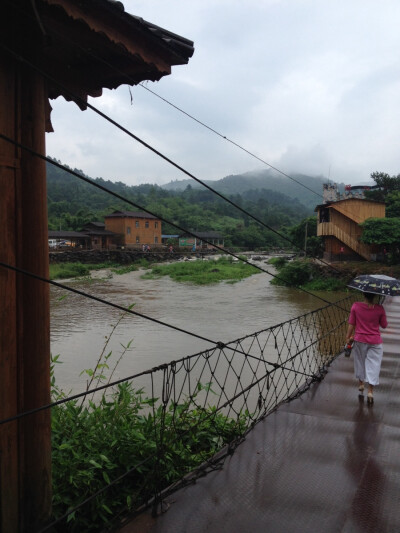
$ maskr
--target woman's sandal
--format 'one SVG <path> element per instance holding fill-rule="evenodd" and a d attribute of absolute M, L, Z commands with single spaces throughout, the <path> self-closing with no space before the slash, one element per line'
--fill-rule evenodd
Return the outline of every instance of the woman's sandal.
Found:
<path fill-rule="evenodd" d="M 373 398 L 373 393 L 370 391 L 369 390 L 367 397 L 367 403 L 369 404 L 373 404 L 374 399 Z"/>

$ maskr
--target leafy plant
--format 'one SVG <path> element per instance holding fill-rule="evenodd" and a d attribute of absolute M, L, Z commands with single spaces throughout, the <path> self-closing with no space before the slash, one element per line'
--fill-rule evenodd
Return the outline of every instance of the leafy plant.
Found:
<path fill-rule="evenodd" d="M 199 285 L 203 285 L 217 283 L 223 281 L 235 282 L 260 272 L 252 266 L 241 262 L 233 262 L 231 258 L 220 257 L 217 261 L 202 261 L 202 260 L 183 262 L 177 262 L 169 264 L 157 265 L 152 267 L 151 271 L 143 275 L 141 279 L 155 279 L 164 276 L 170 276 L 174 281 L 181 282 L 188 282 Z"/>
<path fill-rule="evenodd" d="M 277 270 L 281 270 L 287 263 L 288 262 L 287 258 L 282 256 L 277 256 L 279 257 L 272 257 L 268 260 L 268 264 L 272 264 Z"/>
<path fill-rule="evenodd" d="M 70 533 L 102 531 L 120 514 L 136 508 L 145 503 L 157 493 L 200 465 L 224 446 L 242 435 L 248 426 L 249 416 L 246 412 L 233 419 L 229 418 L 212 406 L 201 406 L 198 397 L 204 391 L 213 395 L 211 383 L 197 385 L 195 393 L 179 402 L 166 405 L 157 398 L 147 397 L 142 389 L 135 389 L 130 382 L 122 382 L 109 392 L 104 392 L 99 399 L 73 400 L 56 406 L 52 408 L 53 520 L 60 520 L 53 530 L 57 533 Z M 94 368 L 82 371 L 88 375 L 87 390 L 101 384 L 110 383 L 113 374 L 123 355 L 131 348 L 131 341 L 124 345 L 119 358 L 111 370 L 110 364 L 112 352 L 108 350 L 109 343 L 124 315 L 122 313 L 112 328 Z M 60 362 L 58 354 L 51 359 L 51 375 L 52 395 L 54 400 L 66 399 L 66 394 L 57 386 L 54 374 L 54 366 Z M 95 498 L 90 497 L 99 492 Z"/>
<path fill-rule="evenodd" d="M 134 390 L 130 383 L 124 382 L 117 387 L 110 397 L 103 395 L 98 405 L 91 401 L 82 406 L 73 401 L 53 408 L 52 421 L 53 467 L 53 518 L 57 519 L 124 474 L 131 473 L 87 504 L 72 513 L 57 526 L 56 532 L 98 531 L 111 521 L 112 517 L 130 508 L 137 508 L 160 490 L 166 487 L 197 467 L 226 444 L 243 434 L 248 425 L 245 413 L 236 420 L 228 418 L 213 407 L 194 407 L 195 396 L 178 404 L 170 404 L 167 410 L 154 398 L 146 398 L 142 390 Z"/>
<path fill-rule="evenodd" d="M 282 285 L 298 287 L 309 281 L 312 273 L 310 263 L 306 261 L 295 260 L 284 265 L 279 271 L 279 277 L 271 279 L 271 284 L 276 285 Z"/>

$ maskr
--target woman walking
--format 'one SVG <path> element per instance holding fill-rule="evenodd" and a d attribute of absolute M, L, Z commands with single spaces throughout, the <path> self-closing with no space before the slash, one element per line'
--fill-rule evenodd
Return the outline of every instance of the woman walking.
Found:
<path fill-rule="evenodd" d="M 355 302 L 352 306 L 348 322 L 349 324 L 346 339 L 346 344 L 354 339 L 353 349 L 355 377 L 359 380 L 359 393 L 364 394 L 364 384 L 368 382 L 368 403 L 373 404 L 373 387 L 379 384 L 379 376 L 383 353 L 382 339 L 380 333 L 380 327 L 385 328 L 387 327 L 386 313 L 382 305 L 374 303 L 375 294 L 363 292 L 365 302 Z"/>

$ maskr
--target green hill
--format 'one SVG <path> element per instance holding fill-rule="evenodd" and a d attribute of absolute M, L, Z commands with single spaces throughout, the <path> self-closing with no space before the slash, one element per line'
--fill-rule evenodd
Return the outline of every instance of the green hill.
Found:
<path fill-rule="evenodd" d="M 130 200 L 142 208 L 146 209 L 186 230 L 199 231 L 213 230 L 222 232 L 228 245 L 246 247 L 253 247 L 283 244 L 277 235 L 254 221 L 252 217 L 242 212 L 207 189 L 199 187 L 197 183 L 186 180 L 179 182 L 179 187 L 160 187 L 156 185 L 148 184 L 133 186 L 96 177 L 94 181 Z M 260 176 L 249 173 L 243 176 L 229 176 L 211 184 L 233 202 L 274 230 L 281 230 L 297 223 L 302 219 L 312 214 L 314 207 L 321 200 L 316 196 L 313 202 L 300 190 L 295 195 L 294 186 L 301 190 L 300 186 L 291 182 L 290 187 L 283 187 L 281 178 Z M 49 229 L 79 230 L 86 222 L 102 220 L 105 215 L 117 209 L 135 210 L 136 208 L 78 179 L 67 172 L 48 163 L 47 170 Z M 163 222 L 162 230 L 164 234 L 180 233 L 174 226 Z M 322 184 L 322 177 L 319 182 L 314 178 L 308 177 L 312 184 Z M 85 175 L 81 170 L 74 169 L 78 173 Z"/>

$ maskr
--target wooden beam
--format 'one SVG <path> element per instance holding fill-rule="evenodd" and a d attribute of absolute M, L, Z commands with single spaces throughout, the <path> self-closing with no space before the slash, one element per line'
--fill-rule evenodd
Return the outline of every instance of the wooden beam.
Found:
<path fill-rule="evenodd" d="M 23 275 L 16 275 L 2 268 L 0 274 L 0 294 L 2 302 L 0 330 L 0 371 L 0 417 L 4 418 L 50 403 L 49 285 Z M 51 412 L 45 411 L 23 418 L 17 423 L 0 426 L 0 487 L 1 531 L 7 533 L 35 531 L 49 519 L 51 508 Z M 3 141 L 0 146 L 3 165 L 0 169 L 0 256 L 3 261 L 44 277 L 48 277 L 47 206 L 45 163 L 36 157 Z M 45 153 L 46 90 L 44 80 L 27 68 L 14 65 L 7 58 L 0 56 L 0 93 L 1 99 L 0 128 L 9 136 L 41 154 Z"/>
<path fill-rule="evenodd" d="M 19 341 L 18 354 L 20 395 L 19 400 L 19 411 L 23 412 L 50 403 L 50 326 L 49 285 L 20 274 L 17 281 L 18 326 Z M 17 265 L 30 272 L 48 278 L 49 273 L 48 258 L 48 234 L 46 172 L 45 161 L 25 151 L 21 151 L 20 187 L 17 192 L 18 247 Z M 51 412 L 47 410 L 20 420 L 20 451 L 22 463 L 20 471 L 22 477 L 20 494 L 23 531 L 33 531 L 32 526 L 37 527 L 44 524 L 49 517 L 51 509 Z M 44 78 L 29 69 L 24 69 L 19 73 L 21 112 L 19 119 L 21 143 L 31 148 L 36 152 L 45 155 L 45 124 L 47 95 Z"/>
<path fill-rule="evenodd" d="M 16 277 L 15 273 L 0 267 L 0 420 L 16 415 L 18 411 L 17 392 L 17 322 Z M 14 422 L 0 426 L 0 532 L 18 532 L 18 502 L 19 498 L 18 469 L 19 462 L 18 445 L 18 423 Z M 19 163 L 17 151 L 15 146 L 0 140 L 0 257 L 1 261 L 12 265 L 16 264 L 16 248 L 15 204 L 17 172 Z M 15 112 L 17 105 L 15 97 L 15 72 L 10 61 L 0 55 L 0 128 L 3 133 L 14 139 L 16 135 Z"/>

